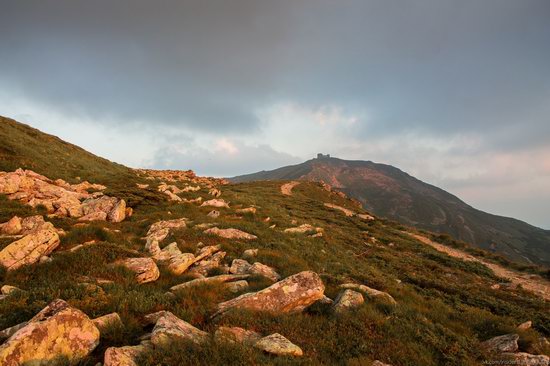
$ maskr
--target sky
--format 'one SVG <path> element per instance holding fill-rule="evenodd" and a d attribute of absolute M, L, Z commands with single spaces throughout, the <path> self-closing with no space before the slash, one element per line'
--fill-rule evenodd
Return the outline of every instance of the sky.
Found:
<path fill-rule="evenodd" d="M 450 191 L 478 209 L 519 219 L 550 230 L 550 1 L 546 0 L 276 0 L 176 0 L 145 1 L 141 0 L 28 0 L 24 1 L 0 0 L 0 113 L 60 137 L 108 159 L 134 167 L 192 169 L 202 175 L 233 176 L 302 162 L 321 152 L 345 159 L 369 160 L 393 165 L 420 179 Z"/>

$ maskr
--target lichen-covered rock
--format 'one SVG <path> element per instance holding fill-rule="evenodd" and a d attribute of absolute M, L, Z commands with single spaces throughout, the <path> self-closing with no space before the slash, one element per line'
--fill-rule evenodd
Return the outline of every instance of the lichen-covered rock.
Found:
<path fill-rule="evenodd" d="M 159 278 L 160 274 L 159 270 L 156 264 L 152 258 L 145 257 L 141 258 L 127 258 L 116 263 L 122 265 L 135 273 L 135 277 L 137 282 L 141 284 L 144 283 L 155 281 Z"/>
<path fill-rule="evenodd" d="M 239 239 L 252 240 L 257 239 L 257 236 L 253 235 L 237 229 L 231 228 L 225 229 L 221 229 L 217 227 L 208 229 L 203 232 L 209 234 L 215 235 L 223 238 L 230 239 Z"/>
<path fill-rule="evenodd" d="M 261 339 L 254 344 L 254 347 L 271 354 L 283 356 L 303 356 L 303 352 L 301 348 L 291 342 L 286 338 L 278 333 L 274 333 Z"/>
<path fill-rule="evenodd" d="M 340 293 L 334 302 L 333 309 L 336 313 L 342 313 L 359 306 L 364 303 L 364 299 L 362 294 L 358 292 L 348 289 L 346 289 Z"/>
<path fill-rule="evenodd" d="M 109 212 L 107 216 L 108 221 L 116 223 L 120 222 L 124 220 L 126 216 L 126 204 L 124 200 L 120 199 Z"/>
<path fill-rule="evenodd" d="M 285 229 L 284 232 L 286 233 L 297 234 L 295 233 L 302 234 L 312 232 L 321 233 L 323 230 L 319 227 L 315 227 L 309 224 L 302 224 L 302 225 L 295 227 Z"/>
<path fill-rule="evenodd" d="M 121 319 L 118 313 L 114 312 L 114 313 L 107 314 L 92 320 L 96 327 L 99 329 L 100 333 L 103 333 L 113 327 L 123 327 L 123 324 Z"/>
<path fill-rule="evenodd" d="M 146 350 L 146 346 L 140 344 L 135 346 L 113 347 L 109 347 L 105 352 L 104 357 L 104 361 L 103 366 L 138 366 L 138 360 L 142 353 Z"/>
<path fill-rule="evenodd" d="M 481 347 L 485 352 L 492 353 L 517 352 L 518 346 L 519 335 L 515 334 L 505 334 L 507 335 L 498 336 L 485 341 L 481 343 Z"/>
<path fill-rule="evenodd" d="M 18 331 L 27 325 L 28 322 L 23 322 L 18 324 L 0 331 L 0 343 L 9 338 Z"/>
<path fill-rule="evenodd" d="M 227 274 L 223 275 L 213 276 L 211 277 L 199 278 L 171 287 L 169 291 L 178 291 L 200 285 L 209 284 L 216 284 L 233 281 L 246 279 L 250 275 L 236 274 Z"/>
<path fill-rule="evenodd" d="M 318 300 L 323 297 L 325 287 L 318 274 L 310 271 L 305 271 L 291 276 L 274 284 L 267 288 L 257 292 L 244 294 L 234 299 L 222 303 L 218 305 L 218 310 L 215 316 L 234 308 L 270 312 L 275 314 L 297 312 L 301 311 Z"/>
<path fill-rule="evenodd" d="M 247 271 L 249 274 L 262 276 L 267 278 L 274 282 L 275 282 L 281 279 L 281 276 L 271 267 L 261 263 L 257 262 L 256 262 L 250 266 Z"/>
<path fill-rule="evenodd" d="M 257 256 L 258 254 L 258 249 L 248 249 L 243 252 L 243 257 L 252 258 Z"/>
<path fill-rule="evenodd" d="M 224 288 L 233 293 L 236 293 L 244 291 L 248 289 L 249 285 L 247 281 L 245 280 L 238 280 L 240 281 L 229 282 L 224 284 Z"/>
<path fill-rule="evenodd" d="M 243 259 L 234 259 L 231 264 L 231 266 L 229 270 L 231 274 L 246 274 L 251 266 L 251 264 L 247 261 Z"/>
<path fill-rule="evenodd" d="M 361 292 L 371 297 L 382 299 L 391 304 L 396 305 L 397 303 L 393 297 L 389 293 L 377 290 L 372 288 L 365 285 L 352 283 L 341 284 L 339 288 L 347 289 L 351 289 L 356 291 Z"/>
<path fill-rule="evenodd" d="M 170 312 L 166 311 L 158 318 L 151 334 L 151 341 L 153 345 L 160 345 L 165 344 L 171 340 L 177 339 L 184 340 L 189 340 L 195 343 L 201 344 L 208 340 L 209 334 L 197 328 L 177 317 Z"/>
<path fill-rule="evenodd" d="M 214 335 L 214 339 L 219 342 L 225 342 L 238 343 L 240 344 L 253 345 L 263 337 L 259 333 L 238 327 L 229 327 L 221 326 L 216 330 Z"/>
<path fill-rule="evenodd" d="M 2 234 L 11 235 L 16 235 L 20 233 L 22 229 L 21 218 L 17 217 L 19 216 L 14 216 L 8 221 L 7 222 L 0 225 L 0 231 Z"/>
<path fill-rule="evenodd" d="M 22 238 L 13 242 L 0 251 L 0 265 L 4 266 L 7 270 L 14 270 L 23 266 L 32 264 L 38 262 L 41 256 L 46 256 L 59 246 L 60 242 L 59 236 L 52 224 L 48 222 L 38 229 Z"/>
<path fill-rule="evenodd" d="M 94 324 L 83 312 L 70 306 L 64 300 L 55 300 L 33 317 L 28 323 L 9 338 L 0 348 L 0 364 L 4 366 L 35 365 L 52 364 L 56 358 L 64 357 L 73 364 L 84 358 L 98 345 L 100 333 Z"/>
<path fill-rule="evenodd" d="M 221 199 L 213 199 L 205 201 L 201 205 L 201 207 L 206 207 L 206 206 L 210 207 L 225 208 L 229 208 L 229 206 L 227 202 L 225 200 Z"/>

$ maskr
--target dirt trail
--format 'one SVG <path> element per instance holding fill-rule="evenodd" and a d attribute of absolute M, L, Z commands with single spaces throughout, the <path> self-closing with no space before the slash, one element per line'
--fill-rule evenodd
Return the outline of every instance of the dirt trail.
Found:
<path fill-rule="evenodd" d="M 481 263 L 493 271 L 495 275 L 509 281 L 515 285 L 521 285 L 523 289 L 531 292 L 545 299 L 550 301 L 550 281 L 546 280 L 543 277 L 518 272 L 505 268 L 501 266 L 481 259 L 454 248 L 449 247 L 433 241 L 425 236 L 407 232 L 407 234 L 423 243 L 431 246 L 438 251 L 443 252 L 452 257 L 459 258 L 466 261 L 471 261 Z"/>
<path fill-rule="evenodd" d="M 294 181 L 287 183 L 281 185 L 281 193 L 284 195 L 291 196 L 292 194 L 292 189 L 296 186 L 300 184 L 300 182 Z"/>

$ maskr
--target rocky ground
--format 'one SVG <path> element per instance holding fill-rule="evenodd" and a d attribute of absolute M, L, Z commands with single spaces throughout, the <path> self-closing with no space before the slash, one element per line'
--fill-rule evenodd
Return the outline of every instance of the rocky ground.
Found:
<path fill-rule="evenodd" d="M 0 173 L 0 251 L 1 279 L 0 314 L 0 365 L 46 364 L 119 365 L 246 364 L 469 365 L 490 362 L 524 365 L 549 365 L 550 310 L 547 287 L 531 287 L 529 283 L 545 283 L 540 277 L 524 275 L 482 259 L 459 256 L 412 230 L 369 214 L 352 201 L 326 187 L 315 183 L 277 182 L 230 184 L 223 180 L 197 176 L 191 171 L 138 170 L 125 187 L 110 190 L 109 186 L 74 179 L 72 183 L 22 169 Z"/>

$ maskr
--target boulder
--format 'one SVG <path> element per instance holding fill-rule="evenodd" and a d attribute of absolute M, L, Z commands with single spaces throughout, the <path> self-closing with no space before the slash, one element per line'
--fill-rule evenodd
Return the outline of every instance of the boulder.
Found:
<path fill-rule="evenodd" d="M 129 258 L 122 260 L 116 263 L 122 265 L 135 273 L 135 277 L 137 282 L 141 284 L 150 282 L 155 281 L 159 278 L 160 274 L 159 270 L 152 258 L 146 257 L 141 258 Z"/>
<path fill-rule="evenodd" d="M 262 338 L 254 344 L 254 347 L 271 354 L 283 356 L 303 356 L 303 352 L 301 348 L 291 342 L 283 336 L 277 333 Z"/>
<path fill-rule="evenodd" d="M 46 256 L 59 246 L 60 242 L 59 236 L 51 223 L 45 223 L 42 227 L 20 239 L 10 244 L 0 251 L 0 265 L 4 266 L 8 270 L 14 270 L 23 266 L 36 263 L 42 256 Z"/>
<path fill-rule="evenodd" d="M 137 362 L 142 353 L 146 350 L 146 346 L 141 344 L 134 346 L 112 347 L 107 348 L 104 355 L 104 361 L 103 366 L 139 366 Z"/>
<path fill-rule="evenodd" d="M 173 339 L 188 340 L 197 344 L 201 344 L 207 341 L 209 336 L 208 333 L 198 329 L 190 324 L 184 321 L 167 311 L 159 317 L 153 329 L 151 336 L 151 341 L 153 345 L 161 345 Z"/>
<path fill-rule="evenodd" d="M 237 274 L 224 274 L 226 275 L 221 275 L 210 277 L 203 278 L 199 278 L 177 285 L 171 287 L 169 291 L 178 291 L 200 285 L 209 284 L 217 284 L 221 283 L 228 282 L 245 279 L 249 277 L 249 275 Z"/>
<path fill-rule="evenodd" d="M 281 277 L 273 268 L 264 264 L 257 262 L 254 263 L 254 264 L 249 267 L 247 273 L 254 275 L 257 275 L 265 277 L 269 279 L 274 282 L 278 281 L 282 278 Z"/>
<path fill-rule="evenodd" d="M 214 335 L 214 339 L 218 342 L 227 342 L 236 343 L 240 344 L 253 345 L 263 337 L 259 333 L 238 327 L 229 327 L 221 326 L 215 331 Z"/>
<path fill-rule="evenodd" d="M 57 359 L 64 357 L 72 364 L 76 364 L 85 357 L 98 345 L 100 333 L 94 324 L 83 312 L 70 306 L 64 300 L 54 300 L 7 340 L 0 348 L 0 365 L 7 366 L 42 364 L 51 364 Z"/>
<path fill-rule="evenodd" d="M 498 336 L 485 341 L 480 344 L 482 350 L 488 353 L 495 353 L 516 352 L 518 349 L 518 344 L 519 336 L 516 334 L 508 334 L 506 335 Z"/>
<path fill-rule="evenodd" d="M 218 305 L 218 310 L 214 316 L 218 315 L 235 308 L 269 312 L 274 314 L 299 312 L 323 297 L 324 289 L 324 285 L 318 274 L 310 271 L 305 271 L 291 276 L 274 284 L 267 288 L 257 292 L 244 294 L 234 299 L 222 303 Z"/>
<path fill-rule="evenodd" d="M 104 333 L 113 327 L 119 327 L 119 328 L 123 327 L 122 321 L 118 313 L 114 312 L 114 313 L 107 314 L 92 320 L 95 325 L 101 333 Z"/>
<path fill-rule="evenodd" d="M 17 216 L 15 216 L 5 223 L 1 224 L 1 226 L 0 230 L 2 234 L 11 235 L 15 235 L 19 234 L 22 230 L 22 228 L 21 219 Z"/>
<path fill-rule="evenodd" d="M 360 292 L 364 293 L 371 297 L 382 299 L 394 305 L 398 303 L 395 300 L 391 295 L 386 292 L 380 291 L 369 287 L 365 285 L 352 283 L 341 284 L 339 288 L 347 289 L 351 289 Z"/>
<path fill-rule="evenodd" d="M 116 223 L 120 222 L 124 220 L 126 216 L 126 204 L 124 200 L 120 199 L 109 212 L 107 216 L 108 221 Z"/>
<path fill-rule="evenodd" d="M 346 289 L 340 293 L 334 302 L 333 308 L 334 312 L 339 313 L 343 313 L 351 309 L 358 307 L 364 303 L 364 299 L 362 294 L 358 292 L 348 289 Z"/>
<path fill-rule="evenodd" d="M 257 239 L 257 236 L 253 235 L 237 229 L 232 228 L 224 229 L 220 229 L 217 227 L 208 229 L 203 232 L 209 234 L 216 235 L 223 238 L 230 239 L 239 239 L 252 240 Z"/>
<path fill-rule="evenodd" d="M 205 201 L 201 205 L 201 207 L 210 207 L 225 208 L 229 208 L 229 206 L 227 202 L 225 200 L 221 199 L 213 199 Z"/>

